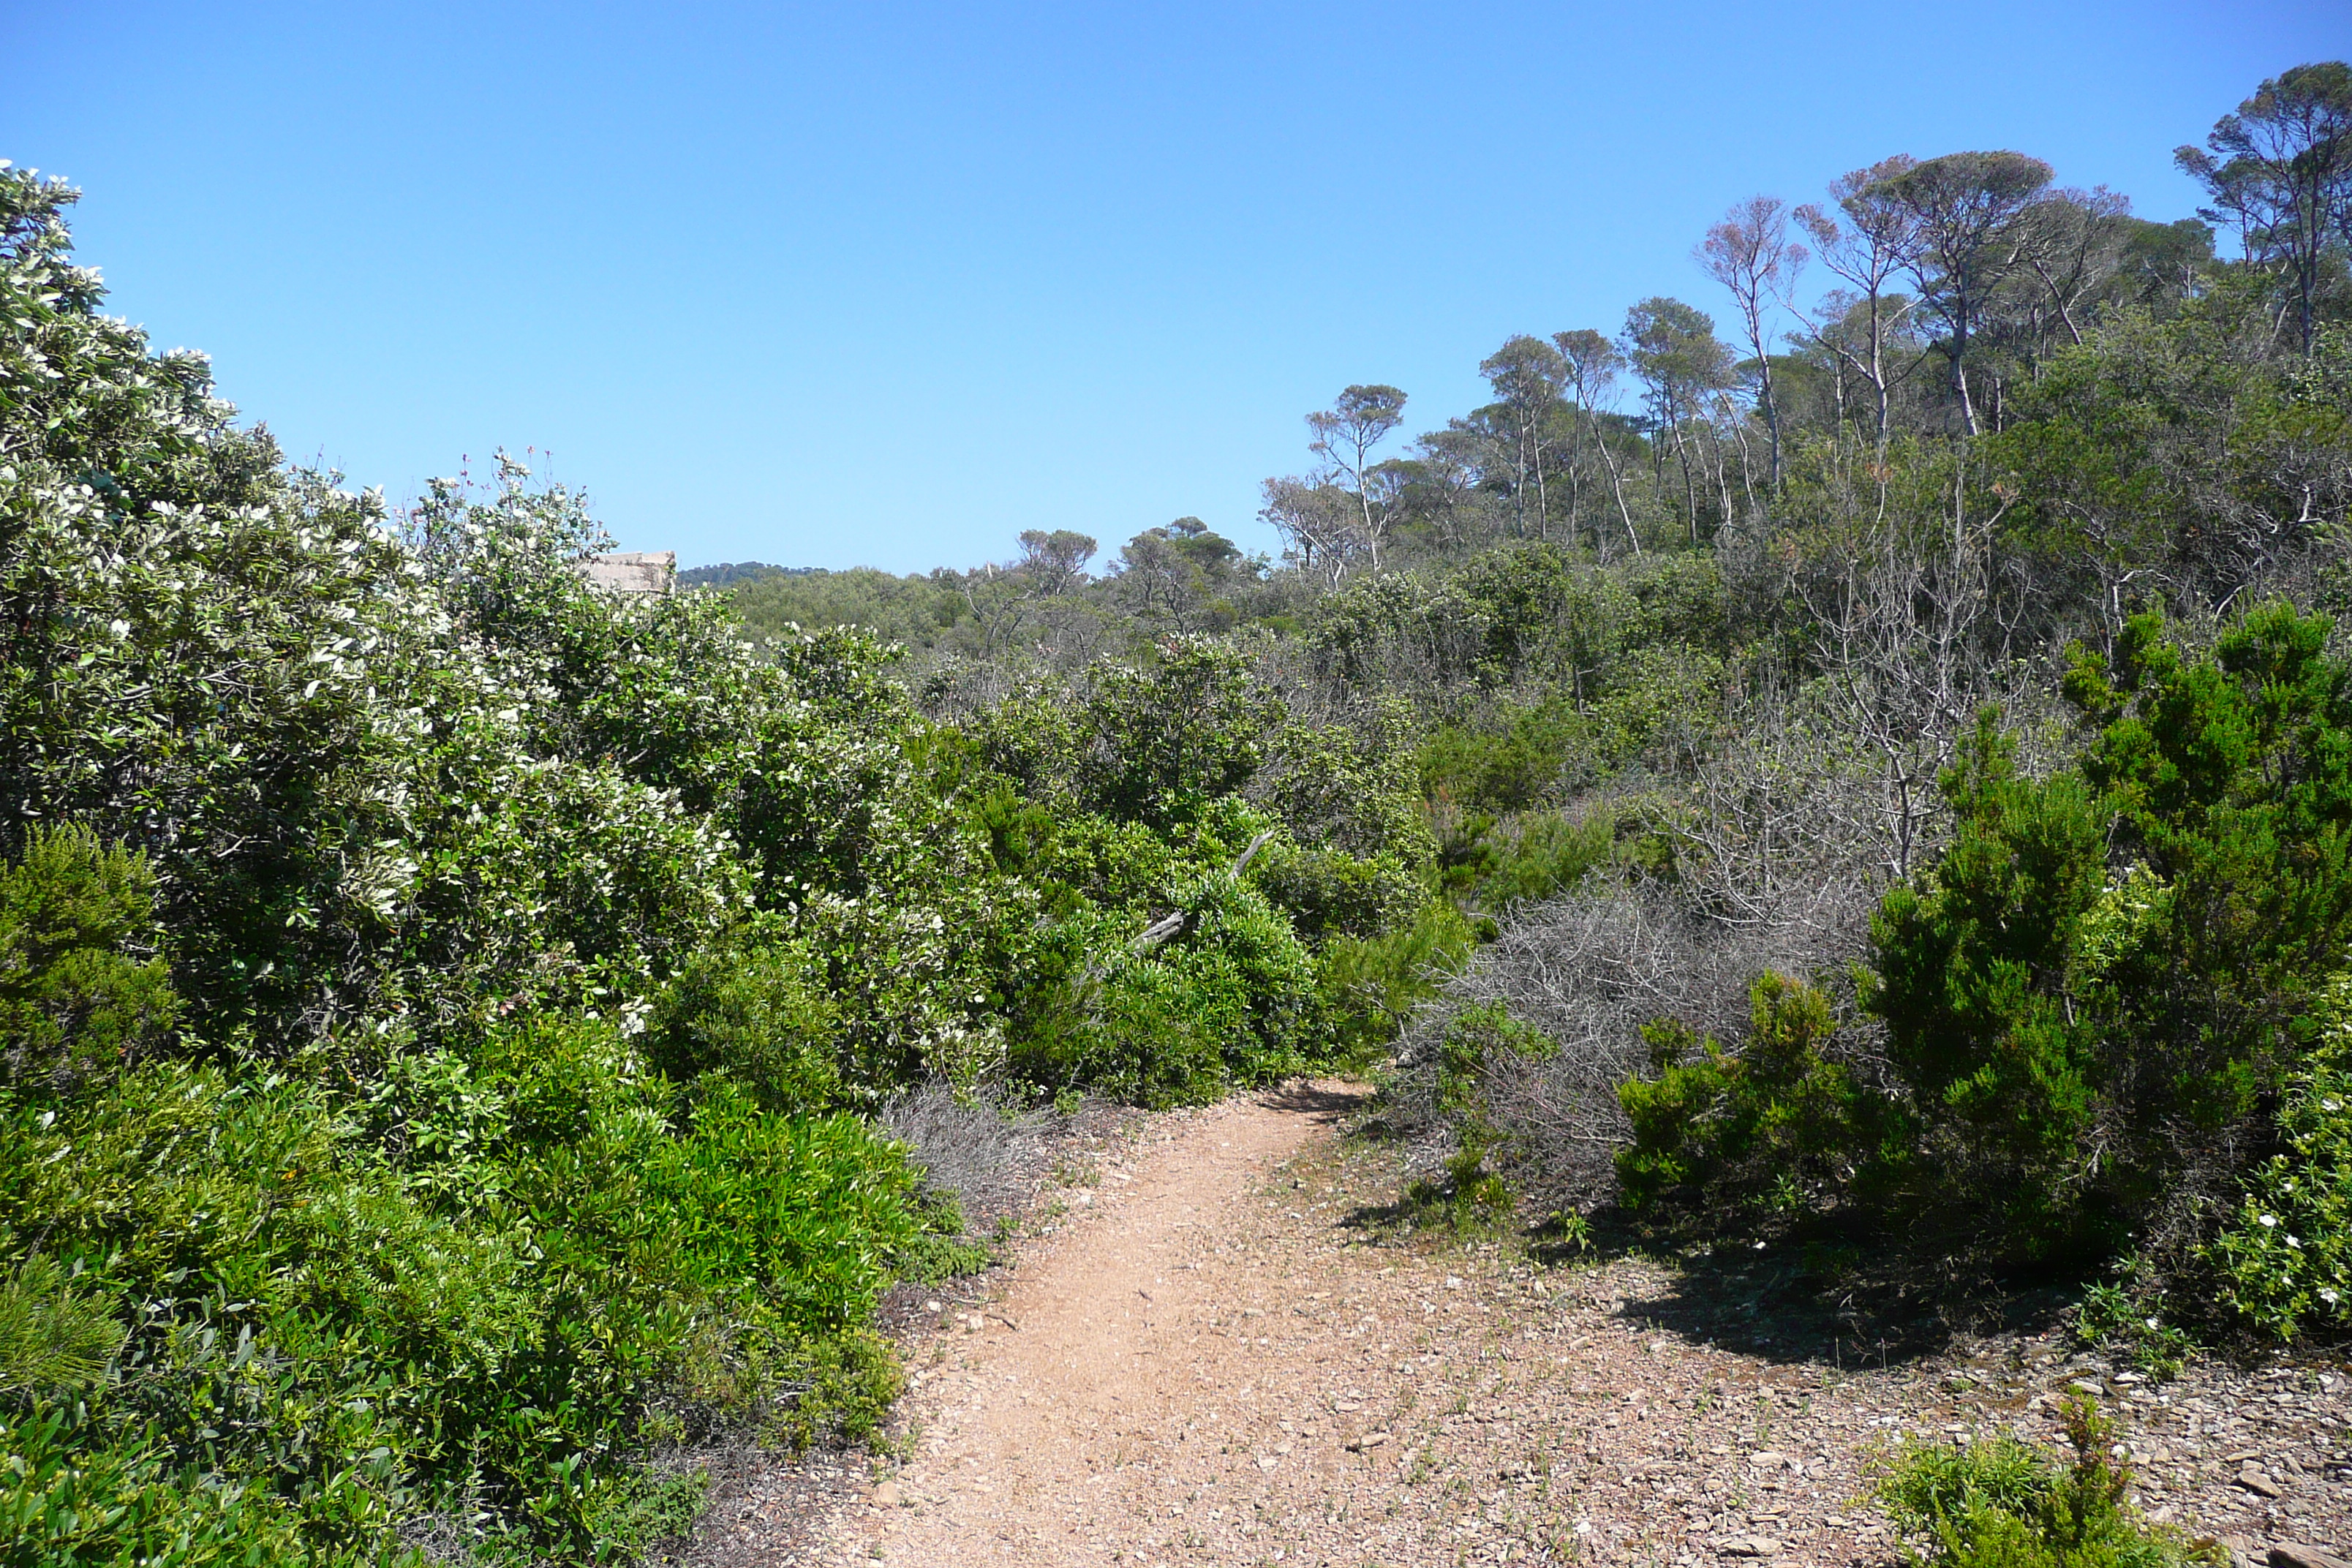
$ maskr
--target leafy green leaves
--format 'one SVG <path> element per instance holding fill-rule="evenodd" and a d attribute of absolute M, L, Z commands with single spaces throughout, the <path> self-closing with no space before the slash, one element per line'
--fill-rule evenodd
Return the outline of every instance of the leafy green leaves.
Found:
<path fill-rule="evenodd" d="M 1750 989 L 1751 1020 L 1744 1048 L 1736 1057 L 1673 1019 L 1656 1019 L 1643 1031 L 1653 1052 L 1654 1078 L 1626 1080 L 1618 1092 L 1633 1131 L 1632 1142 L 1615 1157 L 1618 1175 L 1631 1207 L 1656 1212 L 1672 1204 L 1706 1210 L 1712 1225 L 1728 1229 L 1788 1221 L 1851 1189 L 1854 1161 L 1872 1162 L 1892 1109 L 1856 1078 L 1848 1064 L 1824 1057 L 1834 1031 L 1833 1011 L 1825 994 L 1803 983 L 1767 973 Z"/>

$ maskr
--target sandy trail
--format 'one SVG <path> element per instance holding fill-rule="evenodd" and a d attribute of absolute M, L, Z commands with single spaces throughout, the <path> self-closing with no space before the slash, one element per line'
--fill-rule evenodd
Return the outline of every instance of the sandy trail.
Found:
<path fill-rule="evenodd" d="M 1546 1271 L 1512 1247 L 1391 1232 L 1378 1241 L 1348 1219 L 1395 1198 L 1394 1152 L 1340 1142 L 1333 1125 L 1353 1102 L 1344 1087 L 1326 1085 L 1153 1119 L 1103 1160 L 1096 1182 L 1065 1188 L 1063 1224 L 1024 1244 L 997 1298 L 974 1313 L 950 1301 L 906 1340 L 912 1385 L 898 1412 L 909 1460 L 832 1519 L 819 1560 L 960 1568 L 968 1565 L 1638 1563 L 1657 1567 L 1889 1563 L 1895 1544 L 1864 1497 L 1869 1457 L 1887 1445 L 2007 1431 L 2048 1441 L 2060 1393 L 2097 1386 L 2124 1423 L 2147 1507 L 2228 1543 L 2249 1568 L 2277 1541 L 2341 1542 L 2352 1506 L 2351 1381 L 2319 1367 L 2243 1374 L 2205 1364 L 2163 1390 L 2080 1352 L 2053 1331 L 2015 1334 L 1882 1371 L 1777 1352 L 1751 1326 L 1744 1350 L 1728 1324 L 1689 1316 L 1693 1279 L 1637 1259 Z M 2249 1465 L 2269 1476 L 2269 1493 L 2243 1484 Z"/>
<path fill-rule="evenodd" d="M 919 1453 L 861 1525 L 865 1542 L 887 1561 L 914 1563 L 1086 1563 L 1135 1561 L 1190 1534 L 1246 1540 L 1264 1499 L 1319 1491 L 1340 1465 L 1378 1462 L 1281 1433 L 1279 1411 L 1297 1426 L 1330 1421 L 1319 1384 L 1372 1350 L 1343 1355 L 1339 1342 L 1306 1359 L 1293 1354 L 1297 1330 L 1264 1267 L 1263 1193 L 1274 1169 L 1327 1130 L 1344 1100 L 1313 1091 L 1223 1106 L 1160 1125 L 1129 1161 L 1107 1166 L 1097 1187 L 1076 1190 L 1089 1214 L 1034 1251 L 974 1329 L 952 1320 L 907 1408 L 920 1428 Z"/>

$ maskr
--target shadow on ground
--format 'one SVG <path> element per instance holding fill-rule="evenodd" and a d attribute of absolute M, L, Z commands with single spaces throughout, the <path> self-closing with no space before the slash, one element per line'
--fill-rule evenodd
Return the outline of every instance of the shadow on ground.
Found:
<path fill-rule="evenodd" d="M 1617 1310 L 1621 1320 L 1773 1363 L 1887 1368 L 1946 1352 L 1963 1335 L 2037 1332 L 2055 1325 L 2077 1292 L 2047 1285 L 2019 1286 L 1903 1271 L 1899 1259 L 1878 1270 L 1800 1246 L 1733 1243 L 1651 1258 L 1664 1266 L 1653 1278 L 1654 1289 L 1628 1294 Z M 1595 1258 L 1632 1253 L 1621 1237 L 1596 1238 Z M 1529 1251 L 1541 1262 L 1569 1261 L 1548 1252 L 1540 1236 Z"/>
<path fill-rule="evenodd" d="M 1785 1243 L 1672 1248 L 1635 1231 L 1612 1213 L 1565 1223 L 1556 1215 L 1530 1228 L 1483 1211 L 1444 1182 L 1414 1184 L 1391 1204 L 1359 1205 L 1337 1223 L 1379 1245 L 1496 1240 L 1522 1246 L 1530 1260 L 1547 1268 L 1599 1270 L 1614 1262 L 1641 1261 L 1648 1267 L 1618 1281 L 1594 1281 L 1595 1291 L 1623 1290 L 1602 1298 L 1619 1320 L 1649 1333 L 1670 1335 L 1776 1363 L 1887 1368 L 1945 1353 L 1963 1333 L 2037 1333 L 2057 1323 L 2079 1292 L 2048 1285 L 2019 1287 L 1901 1270 L 1900 1262 L 1870 1270 L 1847 1248 L 1826 1249 Z"/>
<path fill-rule="evenodd" d="M 1259 1104 L 1272 1110 L 1307 1114 L 1322 1123 L 1336 1123 L 1361 1109 L 1370 1100 L 1370 1089 L 1343 1088 L 1301 1080 L 1281 1085 L 1256 1097 Z"/>

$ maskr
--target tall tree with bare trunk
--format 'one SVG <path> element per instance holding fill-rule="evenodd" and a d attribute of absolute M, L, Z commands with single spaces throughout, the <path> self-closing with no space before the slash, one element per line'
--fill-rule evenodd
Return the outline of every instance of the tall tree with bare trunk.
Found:
<path fill-rule="evenodd" d="M 1693 254 L 1703 268 L 1735 298 L 1748 347 L 1759 366 L 1759 400 L 1769 438 L 1769 484 L 1776 496 L 1781 484 L 1781 419 L 1772 378 L 1771 348 L 1776 333 L 1767 330 L 1767 318 L 1775 308 L 1788 305 L 1790 289 L 1809 258 L 1806 249 L 1788 237 L 1789 212 L 1782 199 L 1757 195 L 1735 205 L 1722 221 L 1711 226 Z"/>
<path fill-rule="evenodd" d="M 1893 279 L 1907 266 L 1917 244 L 1917 223 L 1909 206 L 1888 195 L 1888 184 L 1915 166 L 1915 159 L 1899 154 L 1847 174 L 1832 184 L 1828 191 L 1839 215 L 1810 203 L 1796 209 L 1792 216 L 1812 239 L 1822 263 L 1852 286 L 1862 306 L 1865 329 L 1860 351 L 1849 350 L 1825 337 L 1822 340 L 1849 363 L 1873 390 L 1877 455 L 1882 465 L 1891 432 L 1891 387 L 1900 379 L 1886 363 L 1887 344 L 1911 312 L 1911 302 L 1892 289 Z"/>
<path fill-rule="evenodd" d="M 1342 480 L 1356 499 L 1360 528 L 1373 569 L 1377 572 L 1388 520 L 1375 495 L 1381 488 L 1374 479 L 1371 451 L 1400 424 L 1407 395 L 1396 387 L 1377 384 L 1350 385 L 1343 390 L 1331 409 L 1307 416 L 1312 437 L 1310 450 L 1324 460 L 1327 480 Z"/>
<path fill-rule="evenodd" d="M 1516 447 L 1517 475 L 1513 486 L 1515 529 L 1528 533 L 1527 497 L 1531 489 L 1536 500 L 1534 534 L 1544 534 L 1549 510 L 1549 478 L 1545 463 L 1547 433 L 1565 381 L 1566 368 L 1558 351 L 1543 339 L 1517 333 L 1481 363 L 1480 372 L 1488 379 L 1499 405 L 1507 411 Z"/>
<path fill-rule="evenodd" d="M 1905 209 L 1916 225 L 1916 241 L 1905 258 L 1927 306 L 1943 322 L 1951 384 L 1969 434 L 1981 434 L 1982 425 L 1968 379 L 1969 346 L 1997 289 L 2018 261 L 2011 226 L 2048 188 L 2053 171 L 2045 162 L 2011 151 L 1955 153 L 1917 164 L 1873 187 L 1874 195 Z"/>
<path fill-rule="evenodd" d="M 1613 500 L 1633 553 L 1640 556 L 1643 549 L 1625 498 L 1622 463 L 1612 448 L 1599 415 L 1609 402 L 1618 374 L 1626 365 L 1624 357 L 1601 331 L 1588 328 L 1555 333 L 1553 340 L 1567 376 L 1580 428 L 1589 427 L 1611 484 Z M 1596 522 L 1594 532 L 1596 554 L 1606 556 L 1601 547 L 1602 531 Z"/>
<path fill-rule="evenodd" d="M 2289 281 L 2302 349 L 2308 354 L 2315 341 L 2314 295 L 2328 247 L 2352 245 L 2352 66 L 2332 61 L 2299 66 L 2264 82 L 2237 110 L 2216 122 L 2204 149 L 2183 145 L 2174 153 L 2178 166 L 2205 185 L 2213 202 L 2199 215 L 2210 223 L 2235 225 L 2246 257 L 2284 268 Z"/>

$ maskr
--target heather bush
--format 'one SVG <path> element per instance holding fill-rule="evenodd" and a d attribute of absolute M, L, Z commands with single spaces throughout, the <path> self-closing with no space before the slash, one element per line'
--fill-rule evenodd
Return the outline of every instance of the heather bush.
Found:
<path fill-rule="evenodd" d="M 1643 1030 L 1652 1053 L 1650 1077 L 1626 1079 L 1618 1092 L 1631 1128 L 1631 1141 L 1615 1157 L 1624 1200 L 1638 1212 L 1670 1195 L 1690 1202 L 1719 1227 L 1805 1215 L 1838 1187 L 1857 1152 L 1873 1151 L 1885 1136 L 1885 1108 L 1845 1063 L 1824 1058 L 1836 1026 L 1830 999 L 1807 984 L 1768 972 L 1751 987 L 1749 1024 L 1736 1057 L 1677 1019 L 1662 1016 Z"/>
<path fill-rule="evenodd" d="M 86 828 L 37 828 L 28 836 L 22 859 L 0 871 L 0 1079 L 29 1094 L 68 1093 L 111 1072 L 142 1048 L 162 1044 L 179 1009 L 163 962 L 130 950 L 153 944 L 152 873 L 142 856 L 102 847 Z"/>
<path fill-rule="evenodd" d="M 1906 1537 L 1913 1560 L 1929 1568 L 2168 1568 L 2228 1560 L 2220 1547 L 2196 1548 L 2178 1530 L 2142 1520 L 2127 1500 L 2129 1472 L 2111 1457 L 2116 1425 L 2082 1394 L 2069 1394 L 2063 1409 L 2071 1457 L 2004 1436 L 1959 1445 L 1938 1445 L 1884 1457 L 1874 1496 Z"/>

